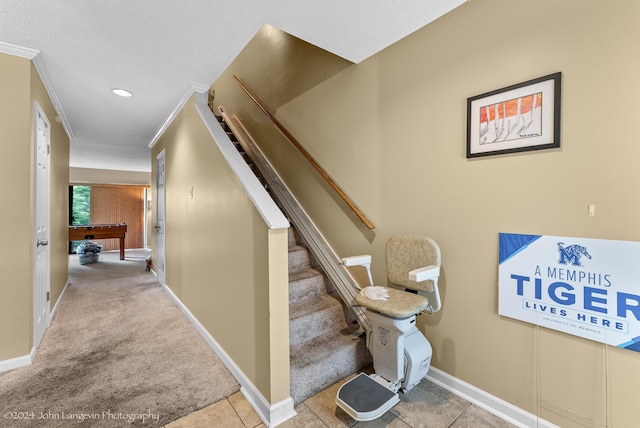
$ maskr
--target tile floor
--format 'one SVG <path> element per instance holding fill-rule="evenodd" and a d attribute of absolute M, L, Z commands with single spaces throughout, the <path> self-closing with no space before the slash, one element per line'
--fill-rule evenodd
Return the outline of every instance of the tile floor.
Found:
<path fill-rule="evenodd" d="M 432 428 L 477 428 L 492 427 L 505 428 L 515 426 L 428 381 L 424 380 L 407 394 L 400 394 L 401 402 L 377 420 L 368 422 L 357 422 L 336 406 L 335 399 L 339 387 L 350 378 L 347 378 L 294 407 L 298 415 L 278 426 L 284 428 L 368 427 L 411 428 L 427 427 Z M 264 428 L 265 426 L 242 394 L 239 392 L 227 398 L 169 424 L 164 428 L 207 428 L 211 427 L 232 428 Z"/>

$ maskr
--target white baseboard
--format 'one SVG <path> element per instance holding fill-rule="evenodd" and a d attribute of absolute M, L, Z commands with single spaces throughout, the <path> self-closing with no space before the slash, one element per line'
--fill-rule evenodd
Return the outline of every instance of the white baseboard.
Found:
<path fill-rule="evenodd" d="M 206 342 L 214 351 L 241 386 L 241 392 L 249 402 L 253 408 L 260 417 L 267 427 L 274 427 L 287 420 L 293 417 L 297 414 L 294 409 L 294 402 L 291 397 L 274 404 L 270 404 L 251 381 L 217 342 L 189 310 L 172 291 L 167 285 L 162 286 L 174 302 L 186 316 Z"/>
<path fill-rule="evenodd" d="M 495 415 L 516 426 L 522 428 L 559 428 L 559 427 L 524 410 L 486 392 L 476 387 L 450 375 L 432 366 L 425 378 L 430 381 Z"/>
<path fill-rule="evenodd" d="M 37 351 L 33 347 L 30 354 L 6 360 L 0 361 L 0 373 L 3 372 L 9 371 L 14 369 L 32 364 L 35 357 L 35 352 Z"/>
<path fill-rule="evenodd" d="M 249 381 L 251 388 L 245 387 L 242 382 L 238 380 L 241 385 L 241 391 L 252 407 L 260 417 L 267 427 L 275 427 L 280 424 L 293 417 L 297 414 L 294 409 L 294 402 L 291 397 L 274 404 L 269 404 L 262 394 L 257 390 L 253 384 Z"/>
<path fill-rule="evenodd" d="M 37 350 L 34 346 L 31 350 L 29 355 L 22 356 L 7 360 L 0 361 L 0 373 L 18 368 L 32 364 L 36 354 Z M 56 303 L 51 311 L 49 321 L 49 326 L 55 315 L 57 312 L 60 303 L 70 283 L 67 282 Z"/>
<path fill-rule="evenodd" d="M 67 282 L 56 302 L 51 312 L 50 317 L 50 323 L 54 318 L 56 314 L 59 307 L 60 303 L 66 292 L 70 284 L 67 280 Z"/>

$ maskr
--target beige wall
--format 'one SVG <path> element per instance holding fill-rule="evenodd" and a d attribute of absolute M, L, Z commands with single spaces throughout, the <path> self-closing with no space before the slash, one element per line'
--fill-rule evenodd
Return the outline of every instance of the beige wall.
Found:
<path fill-rule="evenodd" d="M 273 403 L 289 397 L 288 349 L 278 331 L 289 331 L 281 324 L 273 324 L 276 315 L 271 315 L 273 297 L 281 301 L 284 292 L 284 323 L 288 322 L 286 305 L 288 290 L 273 289 L 274 282 L 272 264 L 282 264 L 286 273 L 286 260 L 274 261 L 267 256 L 274 245 L 286 253 L 286 237 L 275 231 L 270 231 L 226 163 L 190 100 L 151 151 L 154 162 L 161 150 L 165 149 L 166 217 L 166 284 L 193 314 L 264 396 Z M 278 341 L 274 347 L 270 345 L 272 334 Z M 155 164 L 152 187 L 155 201 Z M 189 199 L 189 190 L 193 186 L 193 199 Z M 154 235 L 152 242 L 155 257 L 156 244 Z M 287 356 L 283 367 L 282 363 L 282 354 Z"/>
<path fill-rule="evenodd" d="M 110 184 L 139 185 L 148 186 L 151 181 L 151 177 L 150 172 L 111 170 L 73 167 L 69 169 L 69 183 L 78 185 L 85 184 Z"/>
<path fill-rule="evenodd" d="M 51 124 L 51 233 L 50 237 L 51 261 L 51 308 L 55 303 L 67 281 L 67 257 L 66 242 L 68 166 L 69 141 L 62 126 L 55 122 L 55 110 L 37 73 L 30 60 L 0 53 L 0 88 L 3 94 L 0 104 L 0 131 L 3 155 L 0 161 L 0 193 L 4 202 L 0 214 L 0 235 L 4 244 L 0 247 L 0 269 L 2 274 L 0 292 L 0 361 L 28 355 L 33 343 L 33 135 L 34 101 L 38 101 Z"/>
<path fill-rule="evenodd" d="M 3 95 L 0 101 L 0 132 L 2 136 L 2 150 L 3 154 L 0 158 L 0 191 L 3 201 L 3 206 L 0 210 L 0 235 L 3 243 L 0 247 L 0 269 L 2 275 L 0 291 L 0 361 L 29 354 L 32 337 L 31 325 L 32 303 L 32 238 L 33 234 L 31 193 L 32 150 L 31 135 L 31 103 L 29 82 L 30 70 L 30 60 L 0 53 L 0 87 Z"/>
<path fill-rule="evenodd" d="M 502 317 L 497 314 L 498 232 L 524 233 L 640 241 L 638 188 L 640 147 L 634 139 L 638 110 L 640 56 L 634 55 L 639 34 L 640 3 L 633 0 L 611 2 L 567 0 L 518 1 L 474 0 L 362 63 L 353 66 L 268 27 L 262 30 L 215 85 L 215 105 L 224 104 L 240 117 L 262 146 L 340 256 L 367 253 L 374 255 L 374 277 L 384 283 L 383 245 L 390 235 L 403 232 L 427 234 L 441 244 L 443 310 L 434 317 L 421 316 L 418 322 L 434 346 L 434 366 L 560 426 L 626 427 L 635 425 L 635 389 L 630 379 L 640 379 L 640 355 Z M 561 149 L 466 160 L 466 98 L 559 71 L 563 72 Z M 237 73 L 266 103 L 375 224 L 375 230 L 369 233 L 326 188 L 317 176 L 274 132 L 232 81 L 229 74 Z M 587 204 L 596 204 L 596 217 L 587 217 Z"/>

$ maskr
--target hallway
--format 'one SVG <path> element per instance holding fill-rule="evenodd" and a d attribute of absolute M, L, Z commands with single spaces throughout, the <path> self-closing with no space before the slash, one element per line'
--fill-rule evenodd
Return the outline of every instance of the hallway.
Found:
<path fill-rule="evenodd" d="M 159 285 L 152 274 L 145 271 L 145 259 L 149 252 L 144 250 L 126 250 L 125 261 L 120 261 L 118 251 L 101 253 L 97 264 L 80 265 L 77 254 L 69 257 L 69 285 L 55 317 L 46 333 L 33 364 L 0 375 L 0 402 L 5 417 L 0 426 L 14 427 L 33 426 L 60 427 L 77 426 L 80 419 L 92 426 L 105 427 L 124 426 L 123 417 L 132 418 L 125 425 L 176 428 L 197 428 L 220 427 L 256 428 L 265 426 L 241 392 L 236 381 Z M 508 427 L 512 425 L 424 379 L 409 394 L 401 394 L 401 403 L 374 422 L 357 422 L 335 406 L 335 395 L 345 379 L 296 406 L 297 416 L 280 425 L 286 428 L 309 427 L 394 427 L 399 428 L 438 427 Z M 10 412 L 27 412 L 29 419 L 7 421 Z"/>
<path fill-rule="evenodd" d="M 378 427 L 417 428 L 425 426 L 432 428 L 487 428 L 494 427 L 507 428 L 513 426 L 463 399 L 426 380 L 423 381 L 408 394 L 401 394 L 401 402 L 396 407 L 376 421 L 366 422 L 356 422 L 334 404 L 338 388 L 352 376 L 341 381 L 296 406 L 297 416 L 279 426 L 284 428 L 331 427 Z M 265 426 L 244 396 L 238 389 L 204 407 L 192 412 L 181 418 L 167 424 L 165 428 L 264 428 Z M 117 252 L 109 252 L 104 254 L 100 263 L 106 262 L 124 265 L 122 270 L 116 270 L 109 264 L 108 276 L 113 280 L 125 273 L 139 276 L 141 263 L 150 252 L 142 250 L 127 250 L 125 263 L 114 259 Z M 70 282 L 88 278 L 95 273 L 92 268 L 86 269 L 78 264 L 77 256 L 70 256 Z M 187 329 L 192 330 L 190 324 Z"/>
<path fill-rule="evenodd" d="M 125 260 L 119 260 L 119 251 L 99 253 L 99 262 L 80 265 L 78 255 L 69 255 L 69 282 L 54 318 L 44 336 L 33 363 L 0 375 L 0 408 L 4 416 L 0 423 L 2 427 L 40 426 L 59 427 L 90 425 L 100 427 L 141 426 L 159 427 L 239 391 L 239 385 L 219 359 L 159 284 L 153 274 L 145 270 L 145 259 L 150 252 L 143 250 L 126 250 Z"/>

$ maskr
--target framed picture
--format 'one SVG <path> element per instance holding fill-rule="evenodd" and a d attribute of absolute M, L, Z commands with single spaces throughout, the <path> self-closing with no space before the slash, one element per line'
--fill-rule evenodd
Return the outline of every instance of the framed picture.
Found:
<path fill-rule="evenodd" d="M 561 72 L 553 74 L 472 97 L 467 99 L 467 158 L 560 147 L 561 78 Z"/>

